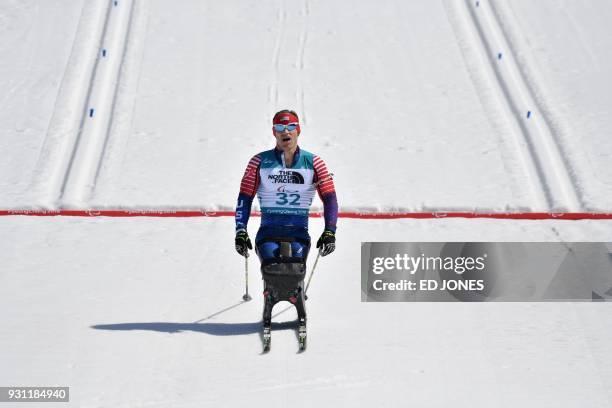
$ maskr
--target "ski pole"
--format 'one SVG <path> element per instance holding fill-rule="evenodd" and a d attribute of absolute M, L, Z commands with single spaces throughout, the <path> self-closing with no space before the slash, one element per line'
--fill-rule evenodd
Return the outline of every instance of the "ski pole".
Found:
<path fill-rule="evenodd" d="M 245 256 L 245 280 L 246 292 L 243 296 L 242 299 L 245 301 L 250 301 L 251 299 L 251 297 L 248 292 L 248 256 Z"/>
<path fill-rule="evenodd" d="M 304 291 L 305 298 L 306 300 L 308 299 L 307 294 L 306 294 L 312 278 L 313 274 L 318 262 L 319 258 L 321 254 L 321 250 L 320 249 L 315 260 L 315 262 L 312 269 L 308 279 L 307 282 L 307 284 Z"/>

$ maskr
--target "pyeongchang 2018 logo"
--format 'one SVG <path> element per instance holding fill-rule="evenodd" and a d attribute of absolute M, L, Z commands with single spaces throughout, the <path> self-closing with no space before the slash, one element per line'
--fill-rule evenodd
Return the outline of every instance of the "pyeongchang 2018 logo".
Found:
<path fill-rule="evenodd" d="M 280 170 L 278 174 L 272 174 L 268 175 L 268 180 L 274 183 L 291 184 L 304 184 L 304 177 L 299 173 L 294 171 L 286 170 Z"/>

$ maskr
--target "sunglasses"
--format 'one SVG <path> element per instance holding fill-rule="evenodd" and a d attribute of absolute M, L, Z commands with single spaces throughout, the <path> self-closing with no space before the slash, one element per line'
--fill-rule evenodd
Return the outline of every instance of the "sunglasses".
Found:
<path fill-rule="evenodd" d="M 273 127 L 274 131 L 278 132 L 282 132 L 286 129 L 288 131 L 293 131 L 298 128 L 298 124 L 294 123 L 290 123 L 292 124 L 283 125 L 285 124 L 274 124 Z"/>

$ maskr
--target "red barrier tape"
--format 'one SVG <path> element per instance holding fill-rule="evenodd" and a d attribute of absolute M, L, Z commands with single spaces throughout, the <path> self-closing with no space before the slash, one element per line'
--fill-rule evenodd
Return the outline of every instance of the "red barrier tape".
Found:
<path fill-rule="evenodd" d="M 612 213 L 592 213 L 582 212 L 566 213 L 526 212 L 505 213 L 501 212 L 380 212 L 376 213 L 347 211 L 338 213 L 340 218 L 366 219 L 398 219 L 402 218 L 419 219 L 464 218 L 481 218 L 527 220 L 544 220 L 548 219 L 559 220 L 601 220 L 612 219 Z M 20 215 L 25 216 L 63 216 L 86 217 L 197 217 L 231 217 L 235 215 L 234 211 L 186 210 L 77 210 L 58 209 L 60 210 L 0 210 L 0 216 Z M 310 217 L 322 217 L 322 212 L 311 212 Z M 260 216 L 260 212 L 253 212 L 251 216 Z"/>

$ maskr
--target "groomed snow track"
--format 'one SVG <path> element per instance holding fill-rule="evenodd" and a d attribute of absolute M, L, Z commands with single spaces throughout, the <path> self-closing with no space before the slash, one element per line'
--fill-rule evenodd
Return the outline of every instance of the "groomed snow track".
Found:
<path fill-rule="evenodd" d="M 65 78 L 61 85 L 56 110 L 39 157 L 30 190 L 42 196 L 45 206 L 84 207 L 95 187 L 97 174 L 101 163 L 112 123 L 121 70 L 126 50 L 135 2 L 131 0 L 85 1 Z"/>
<path fill-rule="evenodd" d="M 107 208 L 94 208 L 91 201 L 109 144 L 114 113 L 118 100 L 118 90 L 133 21 L 137 18 L 138 0 L 85 2 L 76 38 L 86 38 L 75 43 L 52 122 L 39 157 L 31 186 L 32 205 L 0 210 L 0 214 L 40 215 L 53 213 L 67 215 L 104 213 L 128 216 L 135 213 L 146 213 L 149 217 L 181 213 L 173 210 L 182 204 L 170 203 L 150 209 L 121 203 Z M 443 2 L 456 36 L 475 50 L 478 60 L 466 61 L 466 65 L 474 67 L 493 91 L 514 137 L 514 146 L 522 164 L 531 199 L 528 209 L 538 214 L 537 219 L 548 213 L 555 219 L 606 219 L 607 212 L 587 212 L 583 206 L 580 189 L 569 158 L 545 114 L 539 107 L 540 103 L 514 56 L 513 46 L 508 40 L 492 2 L 469 0 L 458 2 L 447 0 Z M 467 208 L 449 205 L 392 211 L 360 211 L 350 207 L 343 208 L 343 216 L 361 218 L 391 217 L 422 218 L 424 213 L 439 219 L 435 214 L 445 214 L 450 217 L 485 218 L 524 219 L 530 211 L 523 207 L 494 211 L 489 208 Z M 271 102 L 278 103 L 279 58 L 286 12 L 281 4 L 277 14 L 279 27 L 273 53 L 274 79 L 270 88 Z M 301 32 L 296 67 L 301 72 L 304 68 L 304 55 L 308 32 L 306 25 Z M 299 79 L 298 106 L 304 107 L 304 84 Z M 309 19 L 310 5 L 306 1 L 302 11 L 304 19 Z M 212 207 L 227 208 L 227 203 L 215 203 Z M 214 212 L 209 210 L 196 210 L 197 214 Z M 474 82 L 475 89 L 483 86 Z M 568 214 L 560 217 L 554 214 Z"/>
<path fill-rule="evenodd" d="M 513 48 L 502 28 L 492 2 L 485 0 L 464 0 L 456 2 L 445 1 L 449 14 L 459 15 L 459 19 L 451 19 L 451 23 L 460 26 L 455 28 L 457 33 L 469 37 L 468 41 L 475 46 L 480 59 L 476 65 L 494 92 L 510 126 L 514 135 L 516 148 L 522 159 L 524 168 L 527 175 L 535 208 L 540 210 L 549 209 L 563 211 L 581 211 L 582 207 L 580 195 L 568 159 L 546 117 L 535 94 L 516 60 Z"/>

